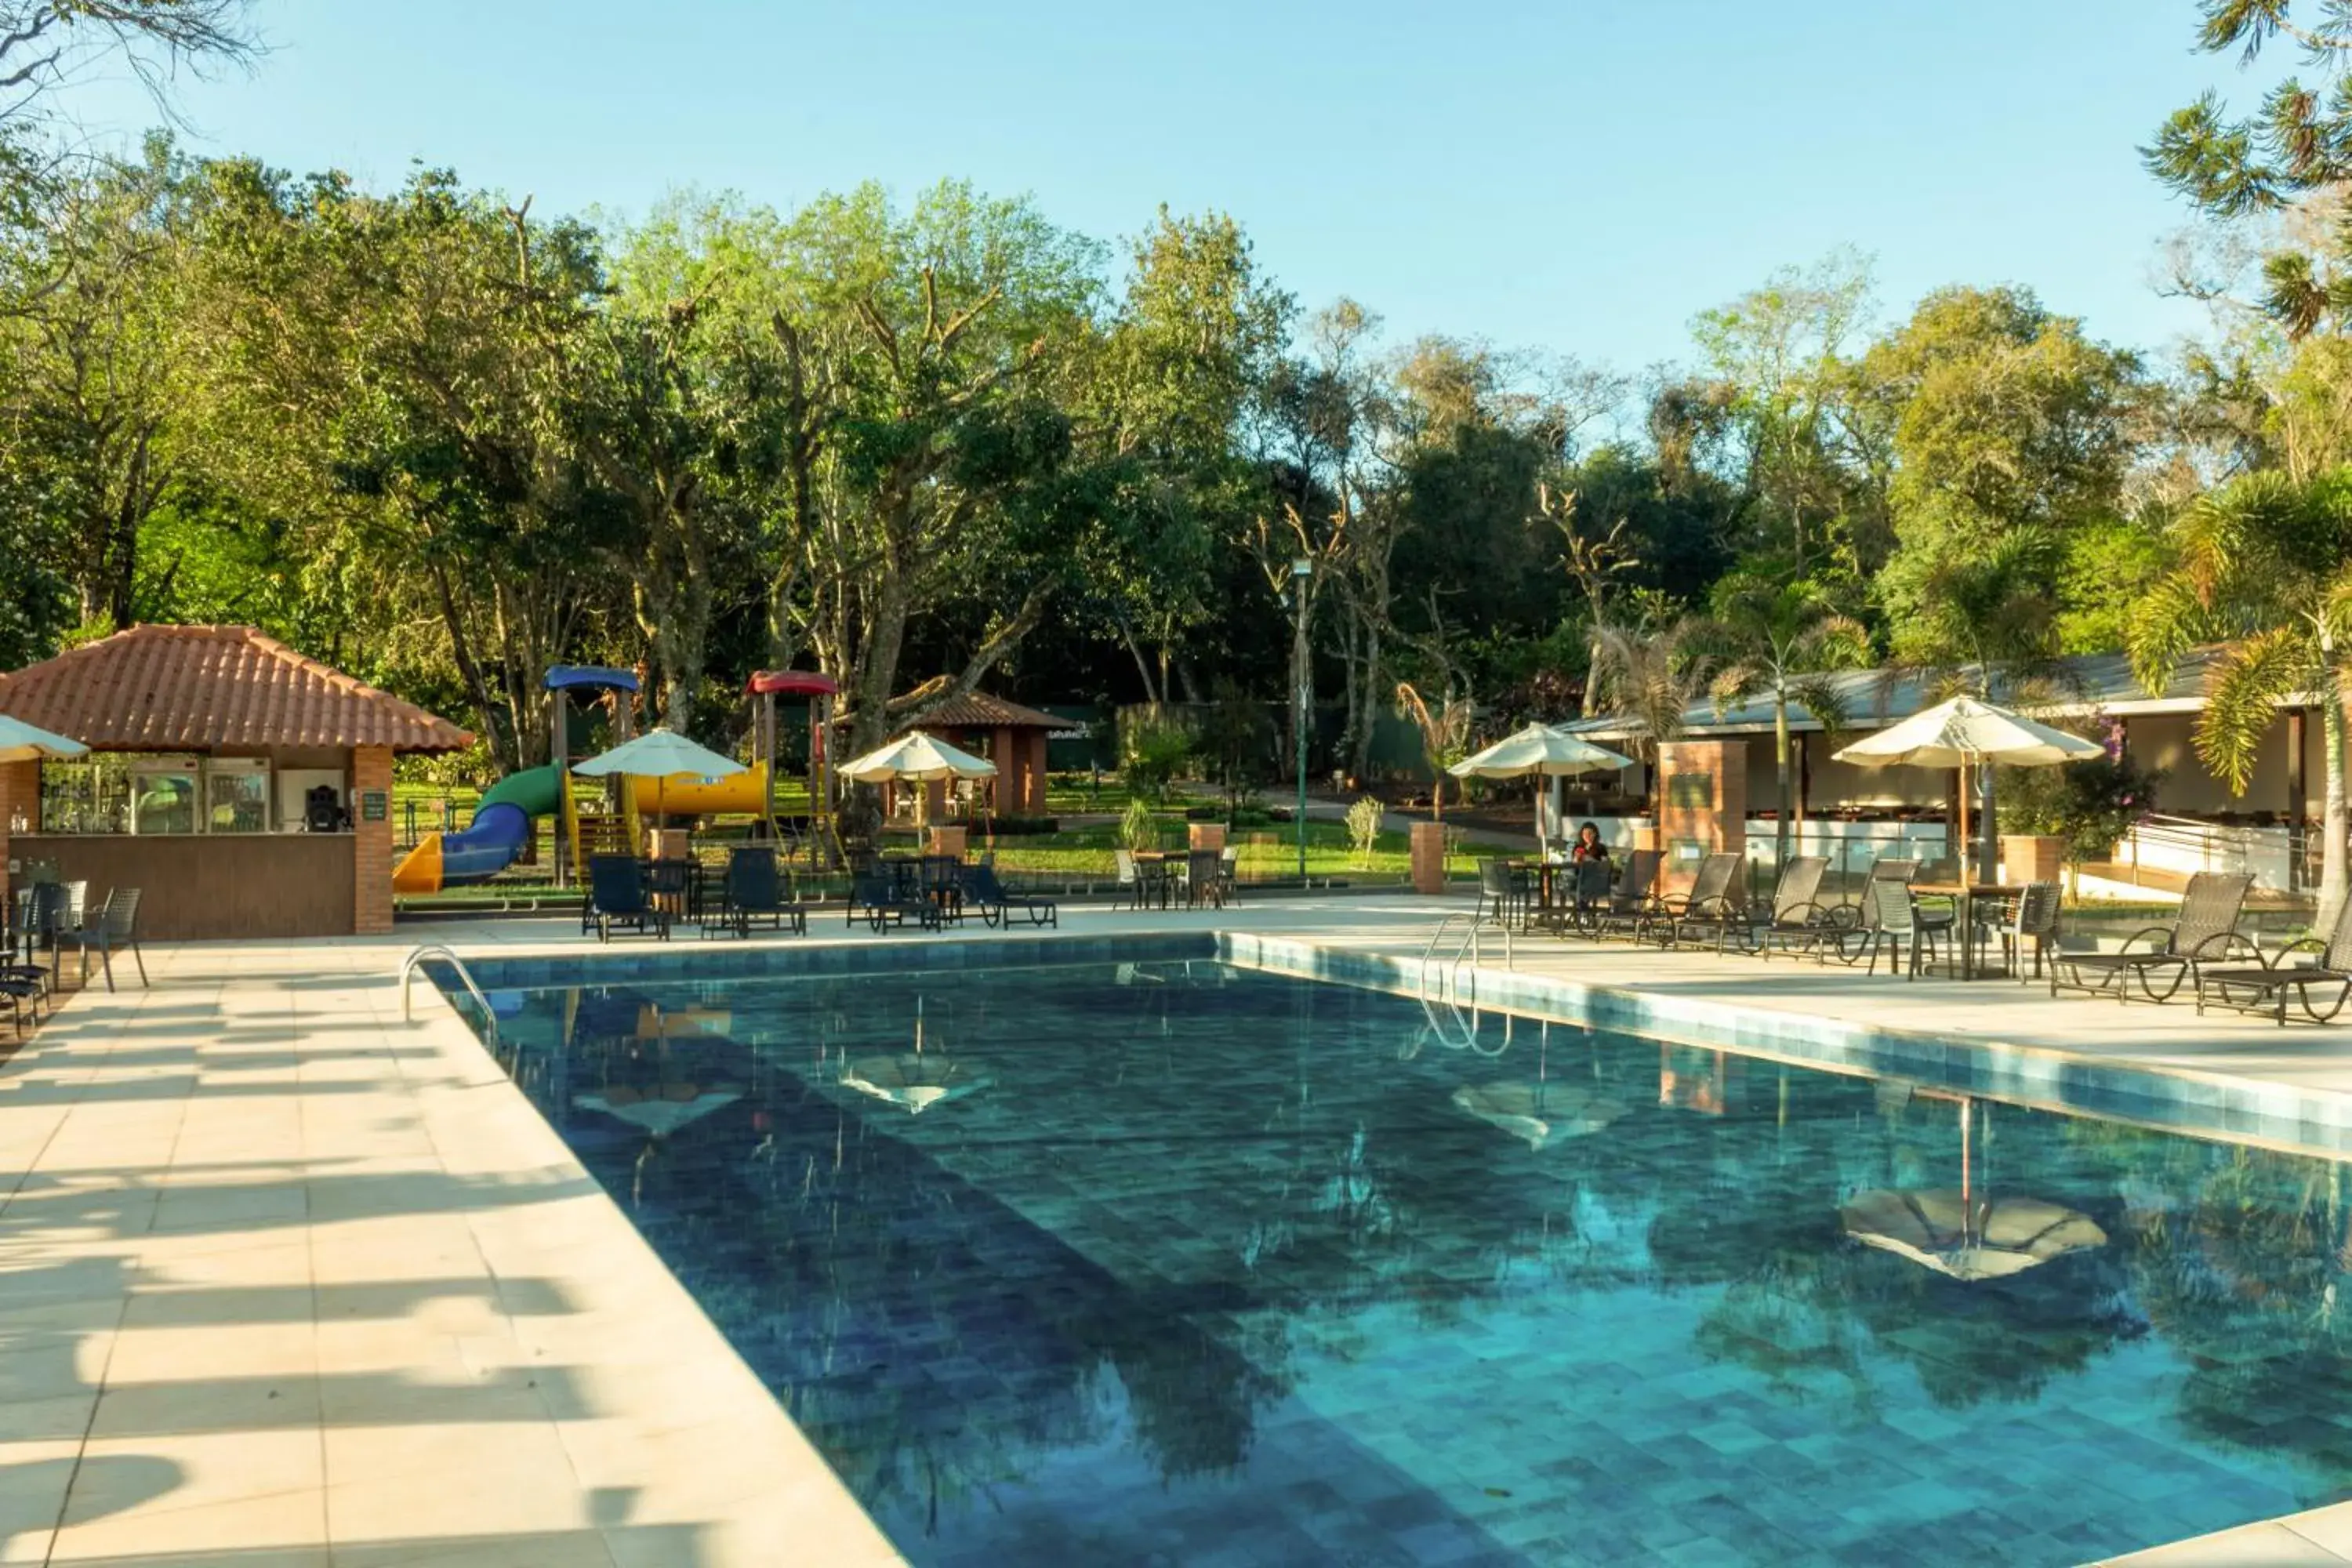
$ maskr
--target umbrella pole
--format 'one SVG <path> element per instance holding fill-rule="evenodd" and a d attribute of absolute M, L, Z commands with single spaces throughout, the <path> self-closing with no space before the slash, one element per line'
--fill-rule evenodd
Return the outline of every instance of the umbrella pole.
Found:
<path fill-rule="evenodd" d="M 1965 763 L 1956 776 L 1958 811 L 1958 840 L 1956 856 L 1962 883 L 1969 881 L 1973 856 L 1973 847 L 1970 840 L 1968 768 Z"/>

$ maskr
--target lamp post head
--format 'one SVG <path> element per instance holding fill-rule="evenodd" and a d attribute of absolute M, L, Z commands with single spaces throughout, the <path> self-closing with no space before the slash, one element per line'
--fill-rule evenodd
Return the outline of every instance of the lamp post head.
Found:
<path fill-rule="evenodd" d="M 1313 567 L 1312 560 L 1306 558 L 1297 558 L 1293 561 L 1291 567 L 1291 574 L 1294 579 L 1303 580 L 1312 575 Z"/>

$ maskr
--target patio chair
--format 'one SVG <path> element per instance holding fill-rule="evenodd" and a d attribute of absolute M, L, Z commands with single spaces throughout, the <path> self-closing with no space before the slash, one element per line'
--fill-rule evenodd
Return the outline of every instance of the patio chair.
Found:
<path fill-rule="evenodd" d="M 1662 923 L 1670 925 L 1672 917 L 1654 890 L 1663 857 L 1656 849 L 1636 849 L 1627 855 L 1623 870 L 1610 889 L 1606 902 L 1593 910 L 1590 922 L 1591 935 L 1602 938 L 1621 932 L 1638 942 L 1644 940 Z"/>
<path fill-rule="evenodd" d="M 1233 902 L 1236 898 L 1238 890 L 1238 847 L 1228 846 L 1219 850 L 1218 882 L 1221 904 Z"/>
<path fill-rule="evenodd" d="M 1790 858 L 1780 873 L 1769 912 L 1748 933 L 1748 944 L 1759 958 L 1768 958 L 1775 948 L 1802 952 L 1815 949 L 1853 917 L 1842 907 L 1822 904 L 1819 892 L 1830 862 L 1824 857 L 1797 856 Z"/>
<path fill-rule="evenodd" d="M 2029 942 L 2033 951 L 2032 978 L 2040 979 L 2044 961 L 2054 946 L 2061 903 L 2061 889 L 2056 882 L 2030 883 L 2006 909 L 1988 911 L 1980 908 L 1970 936 L 1980 951 L 1997 938 L 2001 946 L 2004 970 L 2014 972 L 2021 985 L 2027 980 L 2021 963 Z"/>
<path fill-rule="evenodd" d="M 950 923 L 961 923 L 964 916 L 963 900 L 963 866 L 960 858 L 952 856 L 925 855 L 920 861 L 918 873 L 924 925 L 936 928 Z"/>
<path fill-rule="evenodd" d="M 593 930 L 601 942 L 608 942 L 617 929 L 668 939 L 670 916 L 653 901 L 645 864 L 629 855 L 599 855 L 589 857 L 590 889 L 583 908 L 583 932 Z"/>
<path fill-rule="evenodd" d="M 1213 849 L 1194 849 L 1188 852 L 1184 865 L 1185 886 L 1188 903 L 1192 907 L 1223 907 L 1223 883 L 1221 874 L 1221 853 Z"/>
<path fill-rule="evenodd" d="M 1481 859 L 1479 866 L 1480 880 L 1479 900 L 1475 918 L 1480 923 L 1511 924 L 1526 905 L 1526 889 L 1523 877 L 1500 858 L 1491 856 Z"/>
<path fill-rule="evenodd" d="M 1013 911 L 1023 911 L 1030 926 L 1058 927 L 1057 903 L 1049 898 L 1008 890 L 1000 880 L 992 863 L 982 862 L 963 867 L 963 890 L 968 900 L 978 909 L 987 926 L 1011 928 Z"/>
<path fill-rule="evenodd" d="M 2287 1007 L 2290 993 L 2308 1020 L 2321 1024 L 2332 1021 L 2352 999 L 2352 900 L 2347 900 L 2325 943 L 2316 936 L 2304 938 L 2277 952 L 2264 965 L 2200 965 L 2194 971 L 2197 1012 L 2201 1015 L 2209 1003 L 2247 1013 L 2269 1013 L 2283 1027 L 2288 1021 Z M 2313 990 L 2333 987 L 2335 994 L 2324 1012 L 2313 1001 Z M 2291 963 L 2291 954 L 2315 953 L 2315 963 Z"/>
<path fill-rule="evenodd" d="M 731 853 L 726 868 L 723 902 L 715 929 L 731 929 L 740 936 L 747 936 L 753 927 L 806 934 L 806 912 L 794 897 L 789 876 L 780 869 L 774 851 L 765 847 L 737 847 Z M 705 931 L 714 929 L 714 922 L 705 921 Z"/>
<path fill-rule="evenodd" d="M 1851 907 L 1852 922 L 1819 946 L 1818 954 L 1823 963 L 1832 960 L 1849 964 L 1862 960 L 1872 950 L 1868 934 L 1876 930 L 1878 911 L 1873 887 L 1880 881 L 1891 881 L 1906 886 L 1918 871 L 1917 861 L 1895 857 L 1880 857 L 1873 860 L 1865 875 L 1858 904 Z"/>
<path fill-rule="evenodd" d="M 1598 935 L 1597 923 L 1600 913 L 1611 901 L 1613 868 L 1608 861 L 1596 859 L 1578 862 L 1568 868 L 1570 881 L 1568 900 L 1561 913 L 1560 927 L 1562 932 Z"/>
<path fill-rule="evenodd" d="M 1746 906 L 1745 857 L 1737 853 L 1711 853 L 1703 859 L 1688 891 L 1679 898 L 1664 900 L 1672 919 L 1664 938 L 1665 945 L 1677 946 L 1694 939 L 1703 942 L 1711 933 L 1717 952 L 1726 952 L 1733 931 L 1744 928 Z"/>
<path fill-rule="evenodd" d="M 56 932 L 57 942 L 76 947 L 79 953 L 79 984 L 87 984 L 90 952 L 98 952 L 107 990 L 116 990 L 111 972 L 111 956 L 114 951 L 126 950 L 133 956 L 142 988 L 149 984 L 136 935 L 137 912 L 142 898 L 141 889 L 112 889 L 98 910 L 87 914 L 81 925 Z"/>
<path fill-rule="evenodd" d="M 1139 864 L 1130 851 L 1124 848 L 1114 850 L 1117 882 L 1120 896 L 1113 907 L 1131 907 L 1139 910 L 1146 907 L 1147 883 Z"/>
<path fill-rule="evenodd" d="M 1870 963 L 1865 973 L 1874 974 L 1879 952 L 1887 952 L 1891 979 L 1898 963 L 1907 955 L 1906 980 L 1917 978 L 1924 957 L 1930 958 L 1950 931 L 1948 924 L 1921 922 L 1916 899 L 1907 883 L 1889 878 L 1871 879 L 1867 886 L 1875 917 L 1864 932 Z"/>
<path fill-rule="evenodd" d="M 2128 1003 L 2130 984 L 2136 979 L 2147 998 L 2161 1004 L 2174 995 L 2202 964 L 2222 963 L 2242 955 L 2260 961 L 2260 948 L 2235 930 L 2252 879 L 2250 874 L 2203 872 L 2193 875 L 2185 891 L 2179 919 L 2169 926 L 2150 926 L 2131 935 L 2117 952 L 2068 952 L 2052 946 L 2050 984 L 2053 997 L 2062 987 L 2105 994 L 2111 986 L 2118 1003 Z M 2168 980 L 2159 995 L 2154 977 L 2160 973 Z M 2134 944 L 2146 940 L 2152 945 L 2136 951 Z"/>
<path fill-rule="evenodd" d="M 887 926 L 902 925 L 914 902 L 905 883 L 888 864 L 875 859 L 853 868 L 851 887 L 845 905 L 845 925 L 854 925 L 864 920 L 877 935 Z"/>

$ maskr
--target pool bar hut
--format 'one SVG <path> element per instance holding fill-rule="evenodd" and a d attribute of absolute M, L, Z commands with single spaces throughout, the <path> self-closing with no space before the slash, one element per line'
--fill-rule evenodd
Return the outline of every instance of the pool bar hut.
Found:
<path fill-rule="evenodd" d="M 31 876 L 88 881 L 95 897 L 116 886 L 142 889 L 142 933 L 162 940 L 352 935 L 389 931 L 393 922 L 392 761 L 400 752 L 447 752 L 471 743 L 466 731 L 243 626 L 140 626 L 0 677 L 0 711 L 85 742 L 92 755 L 69 762 L 0 765 L 0 842 L 12 886 Z"/>

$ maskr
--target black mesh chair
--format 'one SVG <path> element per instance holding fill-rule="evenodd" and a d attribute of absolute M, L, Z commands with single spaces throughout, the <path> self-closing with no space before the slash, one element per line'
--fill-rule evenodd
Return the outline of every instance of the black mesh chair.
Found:
<path fill-rule="evenodd" d="M 1758 956 L 1768 958 L 1773 950 L 1802 952 L 1815 950 L 1852 923 L 1851 913 L 1820 901 L 1820 889 L 1829 866 L 1826 857 L 1799 856 L 1791 858 L 1780 876 L 1769 910 L 1748 934 L 1748 943 Z"/>
<path fill-rule="evenodd" d="M 1669 945 L 1712 941 L 1718 953 L 1727 950 L 1735 930 L 1744 929 L 1746 902 L 1745 858 L 1738 853 L 1710 853 L 1702 860 L 1690 889 L 1681 898 L 1665 900 L 1673 919 L 1664 937 Z"/>
<path fill-rule="evenodd" d="M 1897 963 L 1907 955 L 1906 979 L 1916 979 L 1924 959 L 1930 959 L 1950 927 L 1923 922 L 1908 883 L 1887 879 L 1872 880 L 1868 886 L 1875 918 L 1864 931 L 1869 957 L 1868 973 L 1874 973 L 1879 952 L 1887 952 L 1891 979 Z"/>
<path fill-rule="evenodd" d="M 116 990 L 110 959 L 116 951 L 127 951 L 133 958 L 142 988 L 149 984 L 136 935 L 137 912 L 142 900 L 141 889 L 113 889 L 98 910 L 87 912 L 80 926 L 58 931 L 55 936 L 60 946 L 71 945 L 79 951 L 79 984 L 87 985 L 90 953 L 98 952 L 107 990 Z"/>
<path fill-rule="evenodd" d="M 992 864 L 982 862 L 963 868 L 963 884 L 966 900 L 980 911 L 987 926 L 1011 928 L 1013 912 L 1022 911 L 1030 925 L 1058 928 L 1058 906 L 1049 898 L 1010 890 L 1002 884 Z"/>
<path fill-rule="evenodd" d="M 583 931 L 593 931 L 601 941 L 608 941 L 616 931 L 626 931 L 668 940 L 670 917 L 655 901 L 647 865 L 627 855 L 597 855 L 589 858 L 590 889 L 583 909 Z"/>
<path fill-rule="evenodd" d="M 849 895 L 845 906 L 845 924 L 853 926 L 864 920 L 877 935 L 887 927 L 902 925 L 916 902 L 909 881 L 898 875 L 898 867 L 877 859 L 867 859 L 854 866 Z"/>
<path fill-rule="evenodd" d="M 793 897 L 790 879 L 781 869 L 772 848 L 740 847 L 732 850 L 726 869 L 724 901 L 716 928 L 729 930 L 742 937 L 756 928 L 806 933 L 806 912 Z M 708 921 L 704 930 L 714 929 Z"/>

